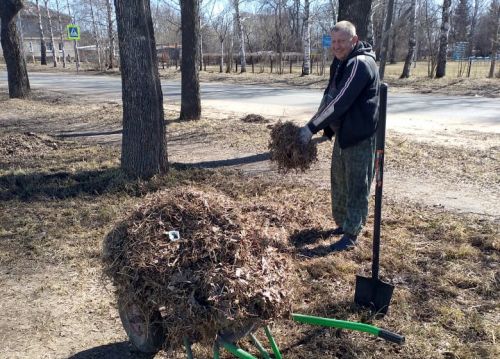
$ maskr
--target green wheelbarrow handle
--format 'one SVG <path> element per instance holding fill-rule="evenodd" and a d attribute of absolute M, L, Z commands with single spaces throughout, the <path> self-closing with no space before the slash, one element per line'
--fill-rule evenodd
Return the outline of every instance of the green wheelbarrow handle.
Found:
<path fill-rule="evenodd" d="M 403 344 L 405 341 L 405 337 L 396 333 L 367 324 L 363 323 L 327 318 L 292 313 L 292 319 L 297 322 L 314 325 L 318 325 L 328 327 L 332 327 L 351 330 L 369 333 L 376 336 L 391 342 L 399 344 Z"/>

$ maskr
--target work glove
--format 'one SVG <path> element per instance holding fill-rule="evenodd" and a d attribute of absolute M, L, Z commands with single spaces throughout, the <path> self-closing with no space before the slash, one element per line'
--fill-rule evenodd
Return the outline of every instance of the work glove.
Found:
<path fill-rule="evenodd" d="M 311 140 L 313 134 L 307 125 L 306 125 L 302 127 L 301 127 L 299 131 L 298 138 L 299 136 L 299 143 L 303 146 L 307 146 Z"/>

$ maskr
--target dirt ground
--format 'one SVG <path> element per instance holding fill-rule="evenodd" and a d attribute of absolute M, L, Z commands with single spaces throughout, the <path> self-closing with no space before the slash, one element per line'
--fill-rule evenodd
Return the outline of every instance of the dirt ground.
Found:
<path fill-rule="evenodd" d="M 266 118 L 269 122 L 249 123 L 241 121 L 242 113 L 204 109 L 203 120 L 190 123 L 177 122 L 179 104 L 167 104 L 166 111 L 170 173 L 147 182 L 126 180 L 119 173 L 121 107 L 117 104 L 88 103 L 84 106 L 50 92 L 35 92 L 31 100 L 9 100 L 3 87 L 0 91 L 0 238 L 0 309 L 4 314 L 0 322 L 0 347 L 5 358 L 117 358 L 140 357 L 130 350 L 118 316 L 112 286 L 101 277 L 100 259 L 102 239 L 115 223 L 147 193 L 182 182 L 211 184 L 226 193 L 250 200 L 257 197 L 275 208 L 291 238 L 288 250 L 296 259 L 308 296 L 296 300 L 295 311 L 353 320 L 363 320 L 406 334 L 408 343 L 401 348 L 362 334 L 300 326 L 291 322 L 278 322 L 271 327 L 286 358 L 494 358 L 500 356 L 498 296 L 500 287 L 499 250 L 499 186 L 500 134 L 460 133 L 461 143 L 438 144 L 434 141 L 417 141 L 408 134 L 389 132 L 387 137 L 386 188 L 384 206 L 382 274 L 397 286 L 390 314 L 381 321 L 351 307 L 355 274 L 369 274 L 372 216 L 357 249 L 348 253 L 328 254 L 320 249 L 336 239 L 324 233 L 333 227 L 329 212 L 328 174 L 331 144 L 326 142 L 319 144 L 319 161 L 306 173 L 278 174 L 265 156 L 270 128 L 280 118 Z M 490 210 L 452 210 L 439 205 L 428 207 L 417 194 L 423 182 L 437 185 L 444 191 L 453 188 L 457 202 L 473 202 L 479 195 L 489 199 Z M 156 358 L 183 358 L 183 352 L 161 353 Z M 195 346 L 195 357 L 209 358 L 207 349 Z M 398 192 L 390 189 L 399 180 L 403 182 Z M 304 255 L 316 250 L 317 256 Z M 249 350 L 248 341 L 241 346 Z"/>

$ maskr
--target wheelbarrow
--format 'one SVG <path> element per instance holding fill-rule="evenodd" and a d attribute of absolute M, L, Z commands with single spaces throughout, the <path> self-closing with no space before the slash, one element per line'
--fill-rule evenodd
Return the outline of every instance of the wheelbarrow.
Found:
<path fill-rule="evenodd" d="M 165 337 L 165 329 L 159 309 L 153 311 L 146 317 L 139 304 L 118 300 L 119 313 L 122 323 L 132 345 L 140 352 L 153 355 L 160 351 L 164 343 Z M 256 322 L 251 322 L 237 332 L 218 333 L 213 348 L 213 359 L 219 359 L 222 348 L 238 358 L 247 359 L 259 359 L 252 354 L 238 347 L 235 343 L 248 335 L 262 358 L 267 359 L 272 357 L 262 343 L 253 335 L 259 328 Z M 291 318 L 299 323 L 351 330 L 367 333 L 400 345 L 405 342 L 405 337 L 396 333 L 369 324 L 293 313 Z M 273 358 L 282 359 L 283 357 L 269 327 L 265 325 L 263 328 L 273 354 Z M 183 338 L 184 345 L 188 359 L 193 359 L 189 338 Z"/>

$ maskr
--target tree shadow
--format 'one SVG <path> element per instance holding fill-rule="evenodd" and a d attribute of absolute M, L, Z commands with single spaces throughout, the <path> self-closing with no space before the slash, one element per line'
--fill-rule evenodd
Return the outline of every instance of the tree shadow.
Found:
<path fill-rule="evenodd" d="M 107 193 L 125 192 L 131 195 L 140 195 L 163 188 L 172 181 L 171 176 L 166 175 L 157 177 L 150 181 L 141 180 L 127 176 L 119 167 L 104 169 L 74 172 L 64 171 L 49 173 L 40 172 L 25 174 L 7 174 L 0 177 L 0 200 L 10 200 L 17 199 L 23 201 L 27 201 L 45 198 L 65 199 L 84 195 L 97 196 Z M 170 163 L 170 169 L 185 173 L 186 179 L 190 176 L 189 171 L 204 169 L 212 169 L 220 167 L 244 164 L 267 160 L 269 156 L 268 152 L 239 158 L 193 163 Z"/>
<path fill-rule="evenodd" d="M 109 192 L 116 192 L 125 188 L 126 184 L 132 181 L 118 168 L 110 168 L 110 169 L 82 171 L 74 173 L 64 171 L 53 173 L 11 174 L 0 176 L 0 200 L 7 200 L 18 199 L 24 201 L 35 199 L 41 197 L 47 197 L 61 199 L 75 197 L 81 195 L 98 195 Z"/>
<path fill-rule="evenodd" d="M 84 350 L 69 357 L 68 359 L 117 359 L 130 358 L 145 359 L 152 358 L 155 356 L 132 351 L 132 348 L 128 342 L 117 342 L 96 347 Z"/>
<path fill-rule="evenodd" d="M 266 161 L 270 159 L 270 152 L 265 152 L 259 154 L 251 155 L 243 157 L 227 159 L 219 160 L 207 161 L 185 164 L 183 165 L 190 166 L 200 168 L 208 168 L 206 169 L 215 168 L 229 166 L 241 165 L 253 163 Z"/>

